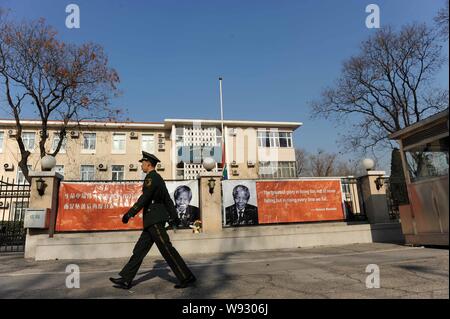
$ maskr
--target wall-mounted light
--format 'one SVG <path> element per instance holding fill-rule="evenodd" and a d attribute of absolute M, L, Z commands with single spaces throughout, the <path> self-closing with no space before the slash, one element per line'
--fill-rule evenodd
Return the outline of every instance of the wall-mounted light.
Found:
<path fill-rule="evenodd" d="M 214 178 L 210 178 L 208 181 L 209 191 L 210 194 L 213 194 L 215 186 L 215 180 Z"/>
<path fill-rule="evenodd" d="M 376 179 L 375 178 L 375 183 L 377 190 L 379 190 L 383 187 L 384 183 L 384 178 L 380 176 Z"/>
<path fill-rule="evenodd" d="M 36 180 L 36 182 L 37 190 L 40 196 L 43 196 L 45 192 L 47 185 L 45 182 L 45 180 L 40 177 L 40 178 Z"/>

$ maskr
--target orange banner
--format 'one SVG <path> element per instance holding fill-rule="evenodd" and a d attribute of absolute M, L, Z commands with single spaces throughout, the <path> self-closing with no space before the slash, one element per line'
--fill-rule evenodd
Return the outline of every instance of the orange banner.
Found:
<path fill-rule="evenodd" d="M 302 180 L 300 181 L 257 181 L 256 186 L 259 224 L 319 221 L 340 220 L 345 219 L 342 203 L 341 185 L 340 180 Z"/>
<path fill-rule="evenodd" d="M 133 182 L 131 183 L 61 183 L 59 194 L 58 214 L 57 216 L 56 231 L 81 231 L 104 230 L 117 230 L 142 229 L 143 225 L 142 220 L 142 211 L 140 212 L 126 224 L 122 224 L 122 217 L 137 200 L 142 193 L 142 184 Z"/>

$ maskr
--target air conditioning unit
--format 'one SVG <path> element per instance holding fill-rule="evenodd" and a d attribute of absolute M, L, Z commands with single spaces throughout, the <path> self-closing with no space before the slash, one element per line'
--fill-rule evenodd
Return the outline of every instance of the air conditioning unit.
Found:
<path fill-rule="evenodd" d="M 235 170 L 232 170 L 232 175 L 236 176 L 240 174 L 239 173 L 237 169 L 233 169 Z"/>
<path fill-rule="evenodd" d="M 79 138 L 79 132 L 77 131 L 71 131 L 70 134 L 71 137 L 74 138 Z"/>
<path fill-rule="evenodd" d="M 108 168 L 106 164 L 98 164 L 97 169 L 98 167 L 98 170 L 102 171 L 106 171 Z"/>
<path fill-rule="evenodd" d="M 163 138 L 159 138 L 158 141 L 158 143 L 163 144 L 165 144 L 165 139 Z"/>
<path fill-rule="evenodd" d="M 43 135 L 43 131 L 41 129 L 39 132 L 39 135 L 42 139 Z M 46 134 L 46 138 L 50 137 L 49 136 L 48 131 Z"/>
<path fill-rule="evenodd" d="M 158 133 L 158 138 L 163 138 L 164 140 L 165 136 L 165 133 Z"/>
<path fill-rule="evenodd" d="M 135 132 L 130 132 L 130 138 L 133 139 L 137 139 L 138 138 L 138 134 Z"/>
<path fill-rule="evenodd" d="M 129 166 L 129 170 L 132 171 L 137 171 L 137 165 L 134 164 L 130 164 Z"/>
<path fill-rule="evenodd" d="M 158 144 L 158 151 L 164 151 L 165 149 L 165 144 Z"/>
<path fill-rule="evenodd" d="M 15 137 L 17 133 L 16 130 L 11 129 L 9 130 L 8 131 L 8 136 L 11 137 Z"/>
<path fill-rule="evenodd" d="M 5 171 L 14 171 L 14 165 L 11 163 L 6 163 L 2 166 L 4 166 Z"/>
<path fill-rule="evenodd" d="M 162 163 L 158 163 L 156 167 L 157 170 L 164 170 L 165 168 L 163 164 Z"/>
<path fill-rule="evenodd" d="M 236 136 L 236 129 L 234 128 L 230 128 L 229 131 L 229 135 L 232 136 Z"/>
<path fill-rule="evenodd" d="M 231 167 L 238 167 L 239 166 L 236 161 L 232 161 L 231 163 Z"/>

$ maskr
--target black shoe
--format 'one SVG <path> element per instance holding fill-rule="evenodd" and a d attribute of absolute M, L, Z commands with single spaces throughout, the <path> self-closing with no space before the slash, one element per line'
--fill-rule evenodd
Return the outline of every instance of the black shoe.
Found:
<path fill-rule="evenodd" d="M 194 283 L 196 281 L 196 277 L 192 275 L 191 277 L 184 281 L 179 284 L 175 285 L 174 288 L 178 289 L 182 289 L 187 287 Z"/>
<path fill-rule="evenodd" d="M 118 288 L 125 289 L 129 289 L 133 286 L 132 285 L 131 281 L 127 281 L 127 280 L 121 277 L 119 278 L 115 278 L 109 277 L 110 281 L 114 283 L 116 285 L 113 287 Z"/>

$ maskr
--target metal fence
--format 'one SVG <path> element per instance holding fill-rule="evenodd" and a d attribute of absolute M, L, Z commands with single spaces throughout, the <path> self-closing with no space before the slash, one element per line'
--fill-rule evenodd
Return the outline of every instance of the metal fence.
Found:
<path fill-rule="evenodd" d="M 14 180 L 10 181 L 2 177 L 0 180 L 0 252 L 24 252 L 26 232 L 23 226 L 25 211 L 29 204 L 30 190 L 30 186 L 28 183 L 24 184 L 17 184 Z"/>
<path fill-rule="evenodd" d="M 358 178 L 350 177 L 341 178 L 342 191 L 344 195 L 344 205 L 346 216 L 346 221 L 367 221 L 367 215 L 366 217 L 364 202 L 361 189 L 361 183 Z"/>

